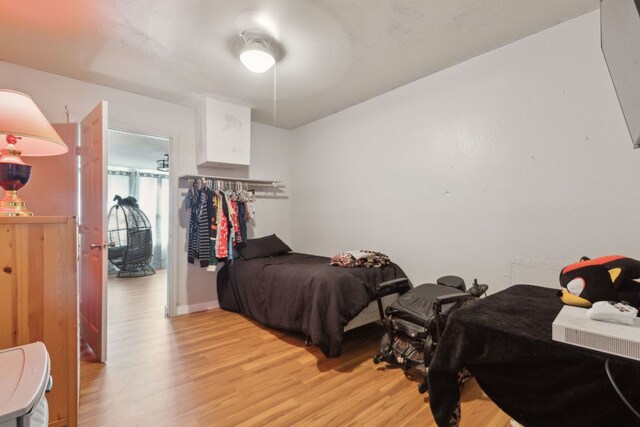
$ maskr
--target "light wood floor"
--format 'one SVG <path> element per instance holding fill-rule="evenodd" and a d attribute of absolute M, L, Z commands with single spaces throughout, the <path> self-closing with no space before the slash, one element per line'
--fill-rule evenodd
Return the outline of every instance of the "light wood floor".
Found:
<path fill-rule="evenodd" d="M 316 347 L 303 347 L 303 337 L 265 328 L 239 315 L 218 309 L 171 319 L 162 317 L 166 297 L 164 272 L 146 278 L 113 280 L 109 285 L 109 319 L 108 362 L 104 365 L 88 361 L 90 355 L 85 350 L 81 367 L 80 426 L 212 426 L 305 425 L 330 426 L 353 425 L 410 425 L 435 426 L 428 405 L 428 396 L 417 393 L 417 382 L 405 377 L 401 370 L 374 365 L 370 357 L 376 352 L 381 332 L 374 324 L 346 334 L 342 357 L 327 360 Z M 463 387 L 463 426 L 508 426 L 510 418 L 496 407 L 472 380 Z"/>

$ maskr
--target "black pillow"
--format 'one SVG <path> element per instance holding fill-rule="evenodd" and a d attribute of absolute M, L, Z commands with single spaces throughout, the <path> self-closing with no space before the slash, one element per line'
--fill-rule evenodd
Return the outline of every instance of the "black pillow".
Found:
<path fill-rule="evenodd" d="M 285 254 L 292 251 L 291 250 L 288 245 L 281 240 L 274 234 L 273 235 L 247 240 L 246 245 L 242 248 L 237 249 L 243 259 L 248 260 L 256 258 Z"/>

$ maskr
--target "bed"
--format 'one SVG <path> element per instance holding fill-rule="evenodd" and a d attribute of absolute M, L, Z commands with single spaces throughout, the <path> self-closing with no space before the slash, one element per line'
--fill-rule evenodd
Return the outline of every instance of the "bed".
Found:
<path fill-rule="evenodd" d="M 327 257 L 291 252 L 273 256 L 257 257 L 248 260 L 237 258 L 227 263 L 218 273 L 217 286 L 219 303 L 223 309 L 243 314 L 269 327 L 304 333 L 318 346 L 327 357 L 336 357 L 340 355 L 344 330 L 366 322 L 356 316 L 364 310 L 363 316 L 373 320 L 379 319 L 375 300 L 377 284 L 394 279 L 407 277 L 395 263 L 379 268 L 367 268 L 363 267 L 349 268 L 331 266 Z"/>
<path fill-rule="evenodd" d="M 438 426 L 452 426 L 451 421 L 459 417 L 460 387 L 458 381 L 458 371 L 464 366 L 471 372 L 486 395 L 501 409 L 520 423 L 527 426 L 638 426 L 638 420 L 616 393 L 605 369 L 605 360 L 611 357 L 613 378 L 628 401 L 638 409 L 640 402 L 640 389 L 637 384 L 640 377 L 640 366 L 638 362 L 552 340 L 552 323 L 563 306 L 556 289 L 531 285 L 514 285 L 490 296 L 456 310 L 449 318 L 428 371 L 430 407 Z M 474 412 L 468 415 L 462 414 L 463 420 L 473 425 Z"/>

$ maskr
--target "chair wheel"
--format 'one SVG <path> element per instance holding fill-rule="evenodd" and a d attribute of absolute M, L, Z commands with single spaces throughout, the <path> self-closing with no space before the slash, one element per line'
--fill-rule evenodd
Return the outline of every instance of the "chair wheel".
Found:
<path fill-rule="evenodd" d="M 428 383 L 426 379 L 421 383 L 419 384 L 418 389 L 418 390 L 420 394 L 424 394 L 427 390 L 428 392 Z"/>
<path fill-rule="evenodd" d="M 373 362 L 374 364 L 378 364 L 383 360 L 383 356 L 379 354 L 377 354 L 373 356 Z"/>

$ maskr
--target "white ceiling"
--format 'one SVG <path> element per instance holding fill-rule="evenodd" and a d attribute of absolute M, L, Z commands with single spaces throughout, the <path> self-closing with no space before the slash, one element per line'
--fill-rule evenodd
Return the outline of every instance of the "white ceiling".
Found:
<path fill-rule="evenodd" d="M 253 106 L 252 120 L 291 129 L 313 121 L 470 58 L 598 8 L 599 0 L 382 0 L 55 0 L 5 0 L 0 3 L 0 59 L 5 61 L 178 103 L 191 104 L 193 94 L 205 94 Z M 239 30 L 237 19 L 246 11 L 254 11 L 264 16 L 263 25 L 281 44 L 285 54 L 277 65 L 276 115 L 273 110 L 273 72 L 254 74 L 245 69 L 238 60 L 235 45 Z"/>
<path fill-rule="evenodd" d="M 148 170 L 155 171 L 158 165 L 157 160 L 165 159 L 164 155 L 169 152 L 169 139 L 109 129 L 108 134 L 108 165 L 123 168 L 137 170 Z"/>

